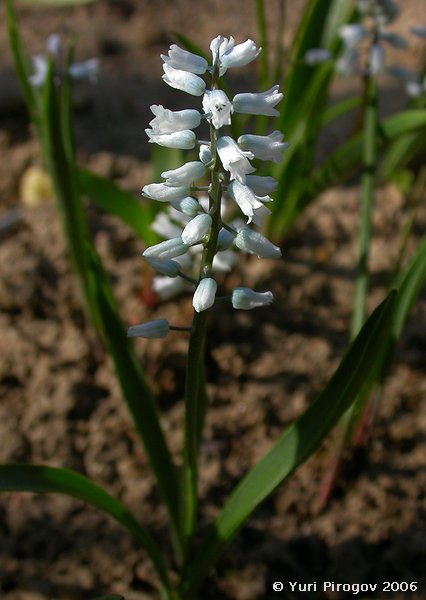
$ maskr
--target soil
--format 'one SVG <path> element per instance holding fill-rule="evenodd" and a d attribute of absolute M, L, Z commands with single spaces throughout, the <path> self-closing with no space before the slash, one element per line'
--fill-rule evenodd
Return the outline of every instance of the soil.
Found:
<path fill-rule="evenodd" d="M 20 202 L 22 176 L 30 165 L 39 165 L 39 155 L 12 72 L 4 29 L 0 34 L 0 174 L 1 218 L 16 214 L 16 220 L 0 237 L 0 463 L 15 462 L 67 467 L 87 475 L 123 501 L 147 526 L 167 553 L 166 521 L 147 462 L 124 403 L 108 357 L 97 344 L 85 320 L 76 279 L 72 273 L 53 202 L 28 207 Z M 378 584 L 377 592 L 359 592 L 358 598 L 426 598 L 426 297 L 423 293 L 410 315 L 383 392 L 370 442 L 350 450 L 328 507 L 318 508 L 318 490 L 334 448 L 330 440 L 259 508 L 214 569 L 200 596 L 208 600 L 267 600 L 271 599 L 338 600 L 353 597 L 352 593 L 323 588 L 323 582 Z M 240 477 L 269 449 L 282 430 L 310 404 L 335 370 L 347 346 L 355 263 L 359 188 L 356 184 L 329 190 L 309 207 L 283 245 L 282 261 L 243 260 L 221 286 L 224 293 L 237 284 L 274 291 L 274 305 L 254 312 L 235 312 L 225 304 L 212 310 L 207 351 L 209 408 L 201 456 L 201 527 L 205 528 Z M 238 38 L 256 37 L 254 7 L 209 0 L 196 12 L 190 2 L 112 1 L 66 10 L 20 8 L 24 37 L 31 51 L 41 50 L 43 38 L 53 31 L 79 31 L 78 51 L 82 58 L 101 54 L 102 72 L 97 88 L 81 88 L 76 99 L 77 144 L 81 163 L 137 193 L 149 176 L 148 151 L 142 131 L 149 119 L 149 105 L 157 101 L 173 107 L 174 93 L 158 82 L 161 69 L 158 56 L 173 40 L 173 30 L 192 36 L 202 46 L 219 32 L 232 33 L 238 21 Z M 0 597 L 4 600 L 89 600 L 106 593 L 123 594 L 127 600 L 155 599 L 155 579 L 148 560 L 125 531 L 97 511 L 65 496 L 11 493 L 0 497 Z M 111 279 L 123 321 L 132 324 L 161 316 L 180 326 L 188 323 L 193 312 L 188 296 L 148 307 L 144 301 L 151 280 L 140 259 L 141 243 L 122 223 L 88 206 L 93 238 Z M 166 342 L 137 340 L 135 346 L 158 402 L 164 428 L 176 461 L 181 449 L 182 401 L 187 335 L 172 331 Z M 379 190 L 375 205 L 370 311 L 384 298 L 407 210 L 407 198 L 391 183 Z M 408 250 L 412 251 L 426 227 L 426 208 L 423 201 Z M 385 582 L 417 582 L 417 591 L 383 591 Z M 413 0 L 404 5 L 403 23 L 412 22 L 419 3 Z M 291 31 L 304 2 L 291 4 L 287 31 Z M 288 582 L 317 582 L 317 589 L 292 591 Z M 329 149 L 340 133 L 327 131 L 322 142 Z M 285 591 L 273 592 L 272 583 L 282 580 Z M 270 29 L 278 3 L 271 1 Z M 251 77 L 249 70 L 241 84 L 249 88 Z M 407 62 L 416 59 L 412 49 Z"/>

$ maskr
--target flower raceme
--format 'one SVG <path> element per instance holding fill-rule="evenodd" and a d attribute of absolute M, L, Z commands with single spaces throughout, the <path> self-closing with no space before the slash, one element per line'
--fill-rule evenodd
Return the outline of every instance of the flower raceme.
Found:
<path fill-rule="evenodd" d="M 177 168 L 162 172 L 163 182 L 144 185 L 141 195 L 168 205 L 167 213 L 158 213 L 152 226 L 153 230 L 166 240 L 144 250 L 143 255 L 147 262 L 159 275 L 154 278 L 153 287 L 162 299 L 169 299 L 175 294 L 190 290 L 193 294 L 193 307 L 198 314 L 214 306 L 218 284 L 214 275 L 219 272 L 227 272 L 234 266 L 238 250 L 267 259 L 281 257 L 281 250 L 249 225 L 261 227 L 263 220 L 271 212 L 267 206 L 277 186 L 275 178 L 255 175 L 252 160 L 280 162 L 287 145 L 280 130 L 265 136 L 246 134 L 235 140 L 224 130 L 230 125 L 234 113 L 272 117 L 280 115 L 276 107 L 283 97 L 277 84 L 261 93 L 239 93 L 230 99 L 221 88 L 220 79 L 229 69 L 245 66 L 257 57 L 260 50 L 251 39 L 237 45 L 234 39 L 217 36 L 211 43 L 212 63 L 208 64 L 206 59 L 172 44 L 167 54 L 162 55 L 164 75 L 163 80 L 171 87 L 194 96 L 202 96 L 200 110 L 190 109 L 173 111 L 156 104 L 150 107 L 154 117 L 146 130 L 150 142 L 171 148 L 188 149 L 199 147 L 199 160 L 191 160 Z M 242 287 L 234 288 L 229 300 L 235 309 L 248 310 L 268 305 L 274 300 L 271 291 L 259 292 Z M 129 328 L 129 336 L 164 337 L 173 326 L 161 319 Z M 239 207 L 247 222 L 236 221 L 225 223 L 226 215 L 232 203 Z M 210 126 L 210 142 L 197 140 L 194 130 L 205 120 Z M 208 197 L 198 196 L 199 192 L 208 193 Z M 209 173 L 209 182 L 203 181 Z"/>

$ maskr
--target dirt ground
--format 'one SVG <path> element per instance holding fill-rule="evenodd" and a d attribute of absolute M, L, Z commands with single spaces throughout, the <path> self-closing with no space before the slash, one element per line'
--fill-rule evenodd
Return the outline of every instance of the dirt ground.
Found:
<path fill-rule="evenodd" d="M 12 72 L 3 25 L 0 31 L 0 218 L 16 207 L 20 217 L 0 238 L 0 461 L 44 464 L 72 468 L 88 476 L 121 499 L 167 548 L 164 510 L 160 507 L 146 458 L 133 429 L 108 357 L 95 345 L 85 323 L 76 281 L 71 271 L 53 203 L 26 208 L 20 201 L 20 180 L 27 167 L 39 164 L 39 155 Z M 199 596 L 207 600 L 267 600 L 272 599 L 341 600 L 353 594 L 322 589 L 322 582 L 378 584 L 377 593 L 361 592 L 358 597 L 422 600 L 426 595 L 426 297 L 424 292 L 411 314 L 384 389 L 371 444 L 349 455 L 328 509 L 320 511 L 317 504 L 318 487 L 331 458 L 329 441 L 259 508 L 220 561 Z M 237 284 L 274 291 L 274 305 L 256 312 L 236 312 L 224 305 L 213 308 L 207 352 L 207 372 L 210 404 L 203 445 L 200 488 L 202 525 L 207 526 L 238 479 L 259 459 L 286 426 L 308 406 L 336 368 L 347 345 L 354 272 L 359 188 L 355 185 L 330 190 L 305 212 L 283 247 L 282 261 L 243 260 L 223 284 L 223 293 Z M 102 72 L 96 88 L 82 87 L 76 100 L 77 143 L 81 162 L 137 194 L 148 177 L 148 149 L 144 134 L 152 102 L 172 106 L 176 95 L 160 82 L 160 55 L 173 40 L 172 31 L 183 32 L 204 47 L 218 33 L 255 38 L 254 5 L 208 0 L 196 10 L 191 2 L 112 0 L 70 10 L 20 8 L 25 40 L 32 52 L 41 50 L 44 37 L 53 31 L 78 31 L 78 57 L 101 56 Z M 13 493 L 0 496 L 0 599 L 5 600 L 90 600 L 104 593 L 122 593 L 127 600 L 153 600 L 154 577 L 148 561 L 125 531 L 95 510 L 66 497 Z M 149 279 L 140 259 L 141 244 L 125 226 L 91 208 L 89 214 L 96 246 L 110 275 L 123 321 L 131 324 L 161 316 L 176 324 L 188 324 L 192 313 L 190 297 L 161 303 L 150 309 L 142 301 Z M 158 400 L 164 427 L 176 458 L 181 448 L 182 396 L 187 341 L 185 334 L 172 332 L 166 342 L 136 340 L 136 348 Z M 374 215 L 370 310 L 383 299 L 406 213 L 406 199 L 392 184 L 379 189 Z M 384 592 L 386 582 L 417 582 L 417 592 Z M 419 0 L 404 3 L 403 25 L 418 21 Z M 426 208 L 423 202 L 410 246 L 411 250 L 426 228 Z M 290 4 L 287 32 L 294 29 L 303 1 Z M 317 582 L 317 590 L 292 592 L 287 582 Z M 339 132 L 326 132 L 322 143 L 330 149 Z M 272 29 L 278 2 L 270 1 L 269 25 Z M 286 583 L 281 593 L 272 590 L 274 580 Z M 412 64 L 418 53 L 414 45 L 406 59 Z M 392 102 L 402 102 L 399 94 L 392 94 Z M 249 70 L 241 85 L 250 85 Z"/>

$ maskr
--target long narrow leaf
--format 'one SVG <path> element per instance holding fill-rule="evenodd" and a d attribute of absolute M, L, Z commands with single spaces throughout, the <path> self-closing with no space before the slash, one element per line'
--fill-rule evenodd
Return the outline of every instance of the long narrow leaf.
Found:
<path fill-rule="evenodd" d="M 63 494 L 77 498 L 97 508 L 111 516 L 128 530 L 138 541 L 147 552 L 154 564 L 161 581 L 165 587 L 169 587 L 167 572 L 159 551 L 155 543 L 147 531 L 134 517 L 123 504 L 89 479 L 73 471 L 66 469 L 35 465 L 11 464 L 13 465 L 0 465 L 0 491 L 9 491 L 45 493 L 56 493 Z"/>
<path fill-rule="evenodd" d="M 352 403 L 363 386 L 375 373 L 378 366 L 378 360 L 388 341 L 396 293 L 392 291 L 384 302 L 375 310 L 351 345 L 337 370 L 321 394 L 305 413 L 292 425 L 286 431 L 259 463 L 249 471 L 233 492 L 215 521 L 212 530 L 192 561 L 187 564 L 182 579 L 182 591 L 194 590 L 203 578 L 211 565 L 260 503 L 305 460 L 312 454 L 333 426 Z"/>
<path fill-rule="evenodd" d="M 77 173 L 81 192 L 89 196 L 93 203 L 101 210 L 114 215 L 120 218 L 125 223 L 135 231 L 142 241 L 148 244 L 155 244 L 157 241 L 157 237 L 150 227 L 153 219 L 152 209 L 151 211 L 152 201 L 149 206 L 138 200 L 130 193 L 120 188 L 110 180 L 84 169 L 80 168 Z"/>
<path fill-rule="evenodd" d="M 303 187 L 296 191 L 298 196 L 297 202 L 287 203 L 286 192 L 284 182 L 281 196 L 273 208 L 273 217 L 269 223 L 268 234 L 277 239 L 282 238 L 289 230 L 300 213 L 321 193 L 326 189 L 342 183 L 352 175 L 356 169 L 361 166 L 363 138 L 362 134 L 357 134 L 342 145 L 326 160 L 324 164 L 314 170 L 304 181 Z M 413 132 L 424 135 L 426 128 L 426 110 L 408 110 L 384 119 L 380 124 L 381 135 L 377 139 L 378 150 L 383 149 L 403 135 Z"/>
<path fill-rule="evenodd" d="M 13 8 L 12 0 L 6 0 L 6 19 L 9 41 L 15 64 L 15 69 L 28 110 L 32 119 L 36 121 L 38 117 L 36 107 L 36 101 L 34 91 L 30 84 L 29 78 L 30 74 L 28 63 L 28 59 L 23 49 L 17 25 L 15 14 Z"/>

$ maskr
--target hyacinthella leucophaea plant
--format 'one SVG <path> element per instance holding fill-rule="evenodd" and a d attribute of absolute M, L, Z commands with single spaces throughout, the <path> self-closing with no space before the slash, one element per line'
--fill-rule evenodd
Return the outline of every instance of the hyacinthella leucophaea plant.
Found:
<path fill-rule="evenodd" d="M 195 290 L 193 297 L 194 316 L 192 323 L 185 327 L 190 333 L 185 391 L 186 411 L 186 424 L 184 463 L 184 483 L 186 506 L 183 522 L 183 534 L 187 544 L 194 530 L 197 507 L 197 456 L 202 423 L 202 410 L 199 404 L 204 392 L 203 365 L 208 310 L 215 302 L 217 283 L 213 274 L 215 257 L 233 245 L 241 251 L 256 255 L 260 258 L 279 258 L 282 252 L 250 225 L 261 226 L 263 218 L 271 212 L 267 206 L 276 183 L 272 178 L 252 175 L 255 170 L 250 161 L 255 158 L 279 162 L 287 144 L 283 142 L 283 134 L 276 130 L 267 136 L 243 135 L 234 141 L 224 130 L 231 122 L 233 112 L 251 115 L 273 116 L 279 114 L 275 107 L 283 97 L 276 86 L 262 93 L 244 93 L 235 95 L 232 102 L 220 87 L 221 79 L 228 69 L 243 66 L 254 60 L 260 51 L 251 39 L 236 45 L 232 37 L 228 39 L 218 35 L 211 43 L 212 61 L 211 65 L 202 57 L 172 45 L 167 56 L 163 55 L 164 81 L 172 87 L 195 96 L 202 96 L 202 111 L 190 109 L 173 112 L 160 105 L 151 106 L 151 110 L 155 116 L 146 132 L 152 142 L 166 147 L 190 150 L 199 147 L 199 161 L 189 161 L 177 169 L 162 173 L 165 182 L 146 185 L 142 191 L 144 196 L 154 200 L 170 203 L 173 208 L 190 218 L 180 234 L 145 250 L 142 255 L 156 271 L 171 278 L 179 277 L 191 282 L 193 278 L 183 271 L 179 258 L 186 255 L 194 246 L 199 249 L 200 256 L 198 276 L 193 280 Z M 259 292 L 243 287 L 233 289 L 230 299 L 234 308 L 246 310 L 271 304 L 273 297 L 271 291 Z M 128 328 L 129 337 L 165 338 L 170 329 L 183 329 L 169 324 L 164 318 Z M 230 200 L 235 201 L 247 219 L 247 223 L 242 226 L 228 224 L 223 220 L 222 199 L 225 194 Z M 197 140 L 194 130 L 204 118 L 209 123 L 210 140 Z M 203 205 L 196 197 L 198 192 L 208 192 L 208 205 Z"/>

